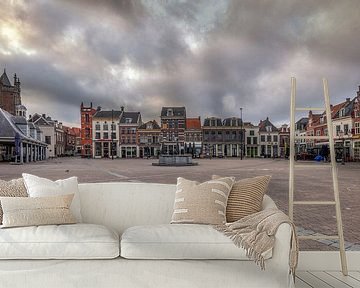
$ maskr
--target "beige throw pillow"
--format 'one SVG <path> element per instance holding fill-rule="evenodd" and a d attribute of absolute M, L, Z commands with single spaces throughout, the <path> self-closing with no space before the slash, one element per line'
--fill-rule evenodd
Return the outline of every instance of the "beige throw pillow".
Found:
<path fill-rule="evenodd" d="M 32 198 L 30 197 L 0 197 L 3 209 L 3 227 L 31 226 L 38 225 L 65 224 L 77 223 L 69 208 L 71 204 L 74 194 L 67 194 L 67 195 L 44 197 L 36 197 Z"/>
<path fill-rule="evenodd" d="M 209 224 L 222 224 L 226 222 L 226 206 L 229 194 L 235 179 L 234 177 L 226 177 L 208 181 L 203 183 L 192 181 L 179 177 L 177 180 L 177 188 L 175 197 L 174 210 L 171 223 L 186 223 Z"/>
<path fill-rule="evenodd" d="M 8 181 L 0 180 L 0 197 L 26 197 L 28 196 L 26 188 L 24 184 L 24 182 L 23 178 L 18 178 L 20 179 L 15 179 Z M 0 225 L 2 224 L 3 212 L 2 207 L 0 202 Z"/>
<path fill-rule="evenodd" d="M 228 199 L 226 211 L 226 216 L 227 222 L 234 222 L 244 217 L 252 214 L 261 211 L 262 207 L 262 203 L 264 194 L 266 193 L 271 176 L 268 175 L 264 176 L 260 176 L 252 178 L 248 178 L 240 180 L 235 182 L 232 188 Z M 217 179 L 221 176 L 213 175 L 212 179 Z"/>

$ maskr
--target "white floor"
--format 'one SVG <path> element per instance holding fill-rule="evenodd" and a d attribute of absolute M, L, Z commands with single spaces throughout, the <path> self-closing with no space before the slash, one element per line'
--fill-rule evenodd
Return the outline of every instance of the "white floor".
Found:
<path fill-rule="evenodd" d="M 317 251 L 315 252 L 300 252 L 298 268 L 296 274 L 296 288 L 332 288 L 330 287 L 339 288 L 360 288 L 360 252 L 346 252 L 348 269 L 349 271 L 348 276 L 344 276 L 341 271 L 339 252 L 321 252 Z"/>

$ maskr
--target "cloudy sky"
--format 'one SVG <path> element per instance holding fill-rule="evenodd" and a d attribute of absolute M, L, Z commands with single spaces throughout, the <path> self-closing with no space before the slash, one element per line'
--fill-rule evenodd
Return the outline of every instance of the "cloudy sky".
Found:
<path fill-rule="evenodd" d="M 157 119 L 162 106 L 186 106 L 188 116 L 218 116 L 223 117 L 240 116 L 239 108 L 243 106 L 244 120 L 256 123 L 268 116 L 276 125 L 289 121 L 290 77 L 297 77 L 298 106 L 323 105 L 322 76 L 329 79 L 331 103 L 338 103 L 348 97 L 353 98 L 360 84 L 360 0 L 283 1 L 251 0 L 209 0 L 201 1 L 168 0 L 58 1 L 32 0 L 27 1 L 3 0 L 1 4 L 0 23 L 0 68 L 6 67 L 9 78 L 16 72 L 22 82 L 22 102 L 28 107 L 29 113 L 46 113 L 66 123 L 79 124 L 79 107 L 81 102 L 110 109 L 125 106 L 126 110 L 141 111 L 144 120 Z"/>

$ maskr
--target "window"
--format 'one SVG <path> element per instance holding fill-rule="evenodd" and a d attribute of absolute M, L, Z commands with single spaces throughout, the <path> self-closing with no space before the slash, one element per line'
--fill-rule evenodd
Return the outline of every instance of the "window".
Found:
<path fill-rule="evenodd" d="M 89 117 L 90 119 L 89 114 L 85 114 L 85 122 L 88 123 L 90 122 Z"/>
<path fill-rule="evenodd" d="M 342 108 L 340 111 L 340 117 L 344 117 L 345 115 L 345 108 Z"/>
<path fill-rule="evenodd" d="M 355 134 L 360 134 L 360 122 L 355 122 Z"/>
<path fill-rule="evenodd" d="M 324 136 L 328 136 L 328 129 L 326 127 L 324 130 Z"/>
<path fill-rule="evenodd" d="M 90 137 L 90 128 L 85 128 L 85 137 L 86 139 L 90 139 L 91 135 Z"/>
<path fill-rule="evenodd" d="M 273 141 L 276 142 L 278 141 L 278 136 L 276 135 L 273 136 Z"/>
<path fill-rule="evenodd" d="M 346 136 L 349 132 L 349 125 L 348 124 L 344 124 L 344 133 Z"/>
<path fill-rule="evenodd" d="M 113 132 L 111 134 L 111 139 L 116 139 L 116 134 L 117 133 Z"/>
<path fill-rule="evenodd" d="M 100 132 L 96 132 L 95 137 L 95 139 L 100 139 Z"/>
<path fill-rule="evenodd" d="M 247 144 L 249 144 L 250 146 L 251 142 L 251 137 L 247 137 Z"/>
<path fill-rule="evenodd" d="M 271 135 L 268 135 L 267 138 L 267 142 L 271 142 Z"/>
<path fill-rule="evenodd" d="M 109 136 L 108 132 L 104 132 L 103 135 L 103 139 L 108 139 L 109 137 Z"/>
<path fill-rule="evenodd" d="M 130 124 L 128 123 L 132 123 L 132 118 L 126 118 L 125 121 L 125 123 Z"/>
<path fill-rule="evenodd" d="M 316 130 L 316 136 L 320 136 L 321 132 L 320 134 L 321 131 L 320 130 Z"/>
<path fill-rule="evenodd" d="M 51 136 L 45 136 L 45 143 L 50 145 L 51 143 Z"/>
<path fill-rule="evenodd" d="M 257 140 L 258 138 L 257 137 L 253 137 L 253 144 L 257 145 Z"/>
<path fill-rule="evenodd" d="M 272 126 L 266 126 L 266 131 L 268 132 L 272 132 Z"/>
<path fill-rule="evenodd" d="M 96 124 L 95 126 L 95 130 L 99 131 L 100 129 L 100 124 Z"/>
<path fill-rule="evenodd" d="M 115 124 L 111 124 L 111 130 L 114 131 L 116 130 L 116 125 Z"/>
<path fill-rule="evenodd" d="M 322 115 L 320 118 L 320 123 L 324 123 L 324 117 Z"/>
<path fill-rule="evenodd" d="M 261 135 L 261 142 L 265 142 L 265 135 Z"/>
<path fill-rule="evenodd" d="M 254 136 L 254 130 L 250 130 L 249 133 L 250 136 Z"/>
<path fill-rule="evenodd" d="M 108 124 L 103 124 L 103 130 L 107 131 L 109 127 L 108 128 Z"/>
<path fill-rule="evenodd" d="M 214 119 L 213 118 L 210 122 L 210 126 L 216 126 L 216 123 Z"/>
<path fill-rule="evenodd" d="M 337 125 L 336 128 L 336 136 L 339 136 L 340 130 L 340 125 Z"/>
<path fill-rule="evenodd" d="M 173 116 L 173 109 L 167 109 L 167 116 L 169 117 Z"/>

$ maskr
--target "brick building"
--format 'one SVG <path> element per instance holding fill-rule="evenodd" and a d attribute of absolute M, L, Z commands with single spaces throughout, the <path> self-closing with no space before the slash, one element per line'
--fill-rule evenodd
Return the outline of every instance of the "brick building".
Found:
<path fill-rule="evenodd" d="M 124 111 L 124 107 L 120 107 L 122 112 L 119 123 L 119 132 L 120 158 L 131 158 L 140 157 L 140 151 L 137 139 L 137 128 L 142 124 L 142 120 L 140 112 L 130 112 Z"/>
<path fill-rule="evenodd" d="M 185 136 L 186 114 L 186 107 L 162 107 L 161 114 L 161 140 L 160 138 L 161 146 L 161 153 L 170 155 L 179 154 L 184 154 Z"/>
<path fill-rule="evenodd" d="M 80 107 L 81 125 L 81 144 L 82 148 L 81 155 L 83 157 L 92 157 L 93 155 L 93 131 L 92 118 L 96 111 L 97 110 L 92 107 L 92 101 L 90 105 L 91 106 L 84 106 L 82 102 Z"/>
<path fill-rule="evenodd" d="M 279 130 L 279 156 L 282 158 L 288 158 L 288 157 L 290 153 L 289 147 L 290 149 L 290 129 L 287 124 L 283 124 Z"/>
<path fill-rule="evenodd" d="M 200 155 L 202 151 L 202 134 L 201 121 L 200 116 L 196 118 L 186 118 L 185 142 L 184 147 L 185 153 L 190 154 L 194 156 L 200 156 Z"/>
<path fill-rule="evenodd" d="M 15 116 L 25 116 L 24 112 L 26 112 L 26 108 L 21 105 L 21 84 L 19 78 L 14 73 L 14 84 L 12 85 L 6 73 L 5 68 L 3 73 L 0 77 L 0 108 Z"/>
<path fill-rule="evenodd" d="M 146 157 L 156 157 L 159 155 L 160 151 L 160 141 L 161 129 L 158 123 L 154 120 L 145 123 L 141 125 L 137 128 L 137 141 L 139 148 L 139 155 L 141 158 Z"/>
<path fill-rule="evenodd" d="M 64 154 L 67 156 L 75 156 L 76 152 L 76 134 L 72 127 L 63 126 L 64 136 L 65 145 Z"/>
<path fill-rule="evenodd" d="M 357 96 L 354 101 L 353 126 L 352 132 L 353 138 L 353 157 L 354 161 L 360 161 L 360 85 L 357 94 Z"/>

